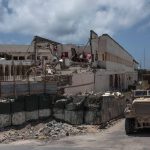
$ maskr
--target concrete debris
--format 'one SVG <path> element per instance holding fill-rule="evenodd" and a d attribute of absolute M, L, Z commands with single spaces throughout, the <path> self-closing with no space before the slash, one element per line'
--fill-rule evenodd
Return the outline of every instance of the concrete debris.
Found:
<path fill-rule="evenodd" d="M 50 120 L 45 123 L 44 122 L 42 123 L 36 122 L 27 124 L 25 127 L 23 126 L 4 129 L 1 129 L 0 139 L 0 143 L 8 143 L 19 140 L 34 139 L 41 140 L 50 141 L 62 138 L 63 137 L 73 135 L 85 134 L 87 131 L 85 127 L 79 126 L 73 126 L 66 123 L 58 122 L 54 120 Z"/>
<path fill-rule="evenodd" d="M 46 75 L 48 76 L 43 76 L 42 78 L 43 82 L 44 80 L 47 81 L 57 81 L 58 86 L 60 86 L 71 85 L 72 81 L 72 75 L 60 75 L 54 74 L 56 75 L 48 75 L 50 76 Z"/>
<path fill-rule="evenodd" d="M 120 92 L 112 92 L 108 91 L 106 92 L 101 96 L 110 96 L 121 97 L 125 96 Z"/>
<path fill-rule="evenodd" d="M 78 127 L 72 127 L 74 126 L 65 123 L 59 122 L 57 122 L 54 120 L 46 124 L 44 128 L 41 128 L 39 131 L 39 135 L 41 136 L 45 136 L 49 138 L 59 139 L 60 138 L 66 136 L 80 134 L 85 133 L 85 131 L 81 129 L 76 128 Z"/>

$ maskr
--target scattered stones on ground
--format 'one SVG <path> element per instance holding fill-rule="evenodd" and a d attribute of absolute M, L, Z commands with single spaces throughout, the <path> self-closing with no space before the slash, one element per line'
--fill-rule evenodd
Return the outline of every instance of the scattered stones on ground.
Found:
<path fill-rule="evenodd" d="M 46 120 L 48 121 L 40 122 L 36 122 L 38 123 L 32 122 L 34 123 L 29 123 L 21 127 L 11 127 L 1 130 L 0 139 L 0 143 L 8 143 L 13 142 L 19 140 L 35 139 L 44 141 L 48 141 L 57 140 L 63 137 L 67 136 L 71 136 L 84 134 L 88 133 L 88 128 L 90 127 L 85 125 L 75 126 L 71 125 L 66 123 L 58 122 L 55 120 Z M 98 130 L 98 126 L 97 129 L 96 129 L 96 125 L 94 130 Z M 94 126 L 93 127 L 94 129 Z"/>
<path fill-rule="evenodd" d="M 80 135 L 94 133 L 100 133 L 98 132 L 105 130 L 99 125 L 71 125 L 66 123 L 58 122 L 55 120 L 46 120 L 48 121 L 41 122 L 37 122 L 29 123 L 21 127 L 15 126 L 17 127 L 6 128 L 2 130 L 1 129 L 0 138 L 0 143 L 9 143 L 22 140 L 29 140 L 34 139 L 39 140 L 43 142 L 50 142 L 54 140 L 58 140 L 61 138 L 68 136 Z M 120 119 L 115 119 L 111 121 L 106 123 L 105 128 L 106 129 L 113 125 L 117 123 Z"/>

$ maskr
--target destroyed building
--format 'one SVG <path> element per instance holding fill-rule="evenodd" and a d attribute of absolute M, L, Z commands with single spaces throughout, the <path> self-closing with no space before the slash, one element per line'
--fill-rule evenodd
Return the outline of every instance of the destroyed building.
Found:
<path fill-rule="evenodd" d="M 64 76 L 70 75 L 68 82 L 65 84 L 59 86 L 63 88 L 67 94 L 75 94 L 81 92 L 97 91 L 120 90 L 124 90 L 128 88 L 128 86 L 134 84 L 137 80 L 137 74 L 138 64 L 135 60 L 120 44 L 116 42 L 113 38 L 106 34 L 99 36 L 93 31 L 91 30 L 90 39 L 86 45 L 63 44 L 43 38 L 35 36 L 32 41 L 31 45 L 0 45 L 0 70 L 0 75 L 1 81 L 6 81 L 14 79 L 14 74 L 16 80 L 23 80 L 26 76 L 31 67 L 35 66 L 40 69 L 42 73 L 46 73 L 41 69 L 47 67 L 47 75 L 57 76 L 57 74 Z M 51 68 L 51 64 L 54 64 L 55 72 L 53 72 Z"/>

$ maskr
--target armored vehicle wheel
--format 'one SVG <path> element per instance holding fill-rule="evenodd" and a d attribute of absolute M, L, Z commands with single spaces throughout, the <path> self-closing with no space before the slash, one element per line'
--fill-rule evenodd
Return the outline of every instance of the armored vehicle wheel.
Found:
<path fill-rule="evenodd" d="M 125 123 L 125 130 L 127 135 L 130 134 L 132 134 L 134 132 L 135 126 L 135 122 L 133 118 L 126 118 Z"/>

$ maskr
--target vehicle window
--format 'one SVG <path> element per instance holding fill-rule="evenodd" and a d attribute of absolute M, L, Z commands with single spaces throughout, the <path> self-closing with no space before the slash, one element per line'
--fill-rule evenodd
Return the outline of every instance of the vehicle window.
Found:
<path fill-rule="evenodd" d="M 142 96 L 147 96 L 147 91 L 135 91 L 135 94 L 133 94 L 137 97 Z"/>
<path fill-rule="evenodd" d="M 148 96 L 150 96 L 150 90 L 148 90 Z"/>

